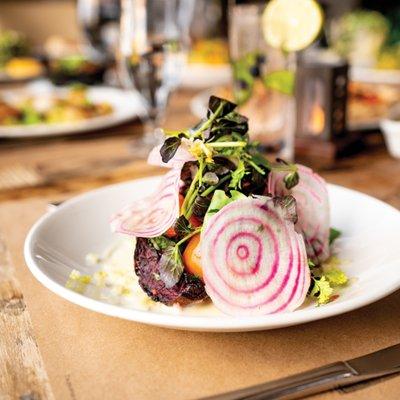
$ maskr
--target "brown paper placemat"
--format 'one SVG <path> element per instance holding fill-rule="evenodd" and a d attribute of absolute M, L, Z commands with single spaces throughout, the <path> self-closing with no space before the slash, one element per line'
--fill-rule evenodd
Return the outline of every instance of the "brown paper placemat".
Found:
<path fill-rule="evenodd" d="M 25 235 L 32 224 L 46 209 L 45 200 L 32 200 L 23 202 L 3 203 L 0 207 L 0 226 L 11 254 L 33 323 L 38 342 L 56 399 L 68 400 L 105 399 L 119 400 L 128 399 L 192 399 L 267 381 L 335 361 L 351 358 L 400 342 L 400 291 L 374 304 L 344 315 L 289 328 L 261 332 L 220 334 L 177 331 L 152 327 L 98 314 L 67 302 L 49 291 L 36 281 L 25 265 L 22 252 Z M 400 399 L 400 377 L 398 376 L 361 390 L 347 394 L 332 392 L 315 397 L 319 399 Z"/>

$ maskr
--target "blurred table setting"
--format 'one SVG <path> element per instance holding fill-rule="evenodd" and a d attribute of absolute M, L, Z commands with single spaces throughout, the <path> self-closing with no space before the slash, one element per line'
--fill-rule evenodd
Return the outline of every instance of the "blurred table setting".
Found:
<path fill-rule="evenodd" d="M 237 104 L 239 112 L 248 118 L 249 138 L 263 155 L 289 166 L 296 162 L 312 167 L 328 182 L 372 196 L 400 211 L 400 6 L 389 1 L 279 0 L 262 1 L 230 0 L 2 0 L 0 10 L 0 400 L 89 399 L 196 399 L 276 379 L 329 363 L 355 357 L 398 343 L 400 336 L 400 291 L 392 291 L 388 297 L 351 312 L 300 325 L 257 332 L 194 332 L 162 328 L 103 315 L 71 303 L 43 287 L 30 272 L 24 262 L 24 241 L 32 225 L 60 204 L 77 195 L 105 186 L 159 175 L 166 171 L 158 165 L 146 163 L 150 150 L 162 144 L 165 131 L 181 141 L 186 126 L 191 133 L 211 119 L 211 95 Z M 397 399 L 400 392 L 399 375 L 350 390 L 334 390 L 311 398 L 319 399 Z M 289 16 L 295 22 L 284 25 Z"/>

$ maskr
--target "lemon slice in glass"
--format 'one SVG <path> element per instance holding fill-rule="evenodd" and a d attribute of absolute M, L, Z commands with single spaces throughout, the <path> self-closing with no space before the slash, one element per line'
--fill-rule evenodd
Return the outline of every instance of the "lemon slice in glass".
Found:
<path fill-rule="evenodd" d="M 271 46 L 288 52 L 302 50 L 311 44 L 316 38 L 321 30 L 323 22 L 323 13 L 321 8 L 315 0 L 271 0 L 267 5 L 263 13 L 262 20 L 262 28 L 265 40 Z"/>

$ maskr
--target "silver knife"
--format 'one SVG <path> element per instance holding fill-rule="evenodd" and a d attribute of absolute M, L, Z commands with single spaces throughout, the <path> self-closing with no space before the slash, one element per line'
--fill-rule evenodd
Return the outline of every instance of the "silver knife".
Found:
<path fill-rule="evenodd" d="M 333 389 L 337 389 L 369 380 L 400 372 L 400 344 L 392 346 L 360 357 L 345 361 L 337 362 L 301 373 L 277 380 L 231 392 L 205 398 L 202 400 L 261 400 L 296 399 L 305 397 Z"/>

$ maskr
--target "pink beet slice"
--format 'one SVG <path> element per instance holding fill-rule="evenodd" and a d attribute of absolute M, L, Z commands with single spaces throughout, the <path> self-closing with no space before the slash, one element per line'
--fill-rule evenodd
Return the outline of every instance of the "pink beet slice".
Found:
<path fill-rule="evenodd" d="M 216 307 L 224 313 L 235 316 L 256 316 L 296 310 L 304 301 L 310 282 L 310 276 L 305 248 L 302 236 L 295 231 L 293 223 L 287 217 L 284 209 L 276 205 L 271 198 L 261 197 L 235 201 L 226 206 L 209 219 L 201 238 L 201 256 L 206 290 Z"/>

